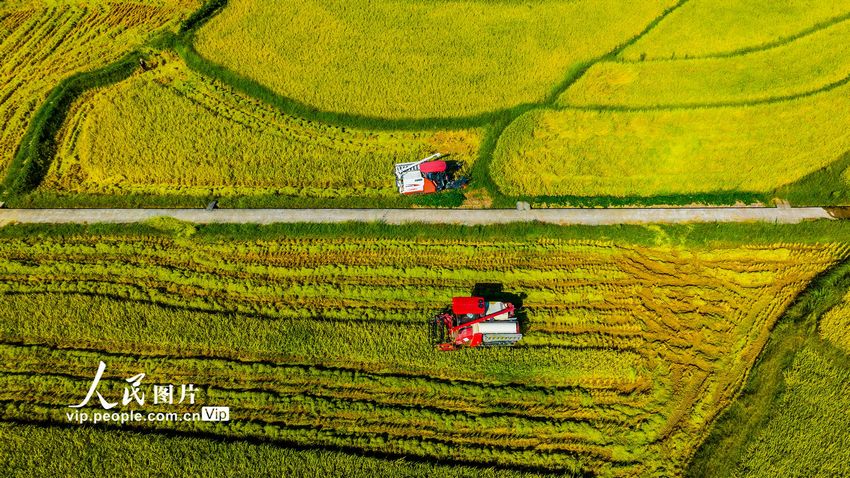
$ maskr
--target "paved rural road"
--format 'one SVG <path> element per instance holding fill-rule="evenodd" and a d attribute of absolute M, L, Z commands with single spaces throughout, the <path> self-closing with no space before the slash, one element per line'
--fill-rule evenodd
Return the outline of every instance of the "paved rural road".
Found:
<path fill-rule="evenodd" d="M 555 209 L 519 210 L 507 209 L 304 209 L 219 209 L 211 211 L 200 209 L 0 209 L 0 223 L 125 223 L 140 222 L 154 217 L 165 216 L 197 223 L 254 223 L 258 224 L 306 222 L 310 223 L 383 222 L 391 224 L 415 223 L 479 225 L 537 221 L 545 223 L 595 225 L 651 223 L 742 222 L 796 223 L 807 220 L 834 218 L 824 209 L 817 207 L 795 208 L 717 207 L 713 208 L 665 208 Z"/>

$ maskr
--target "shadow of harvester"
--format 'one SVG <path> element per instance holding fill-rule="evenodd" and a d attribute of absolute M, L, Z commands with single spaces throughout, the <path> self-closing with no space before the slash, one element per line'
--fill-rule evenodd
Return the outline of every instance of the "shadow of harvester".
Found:
<path fill-rule="evenodd" d="M 494 301 L 512 303 L 515 307 L 515 312 L 520 328 L 520 333 L 526 333 L 528 328 L 528 320 L 527 313 L 523 306 L 524 299 L 528 296 L 524 293 L 506 292 L 502 283 L 478 283 L 472 288 L 471 296 L 484 298 L 488 302 Z"/>

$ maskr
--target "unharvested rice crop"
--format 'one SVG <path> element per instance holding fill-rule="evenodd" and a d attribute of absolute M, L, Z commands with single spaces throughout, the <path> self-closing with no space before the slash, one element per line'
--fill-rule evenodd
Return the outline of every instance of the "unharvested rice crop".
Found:
<path fill-rule="evenodd" d="M 161 1 L 114 2 L 94 1 L 20 1 L 7 5 L 0 5 L 0 171 L 8 167 L 34 113 L 50 92 L 61 80 L 75 73 L 98 68 L 118 59 L 128 51 L 146 41 L 154 33 L 173 26 L 200 3 L 195 0 L 169 0 Z"/>
<path fill-rule="evenodd" d="M 198 32 L 196 47 L 203 56 L 277 92 L 321 110 L 384 118 L 421 118 L 471 116 L 543 100 L 566 78 L 568 72 L 630 40 L 676 1 L 670 0 L 651 0 L 635 2 L 545 0 L 500 2 L 467 1 L 383 0 L 271 0 L 267 1 L 233 0 Z"/>
<path fill-rule="evenodd" d="M 743 477 L 812 476 L 834 477 L 850 475 L 850 433 L 847 426 L 847 415 L 850 408 L 850 394 L 847 387 L 850 382 L 850 361 L 845 354 L 828 352 L 813 342 L 806 344 L 795 356 L 792 364 L 782 375 L 782 395 L 772 406 L 770 419 L 764 428 L 759 430 L 750 440 L 736 468 L 729 475 Z"/>
<path fill-rule="evenodd" d="M 741 55 L 720 58 L 631 62 L 611 61 L 596 63 L 558 99 L 561 105 L 611 105 L 637 107 L 760 101 L 811 92 L 850 78 L 850 19 L 834 25 L 780 46 Z"/>
<path fill-rule="evenodd" d="M 536 110 L 522 116 L 508 127 L 500 138 L 492 164 L 493 179 L 504 193 L 514 195 L 651 197 L 661 195 L 707 193 L 731 191 L 765 193 L 792 182 L 836 160 L 850 148 L 850 137 L 847 133 L 847 112 L 850 107 L 850 86 L 845 86 L 791 101 L 743 107 L 689 108 L 643 111 L 597 111 L 576 109 Z"/>
<path fill-rule="evenodd" d="M 850 0 L 779 0 L 765 1 L 691 0 L 660 22 L 654 30 L 623 51 L 622 57 L 629 60 L 652 59 L 688 58 L 726 55 L 741 51 L 757 49 L 788 41 L 804 33 L 839 21 L 850 14 Z"/>
<path fill-rule="evenodd" d="M 0 241 L 0 393 L 2 419 L 40 423 L 65 423 L 67 406 L 82 398 L 100 359 L 108 362 L 103 391 L 114 397 L 128 376 L 144 371 L 150 383 L 166 383 L 178 376 L 198 385 L 198 403 L 230 405 L 231 421 L 227 427 L 208 422 L 132 424 L 122 429 L 154 430 L 173 429 L 216 436 L 259 438 L 286 445 L 330 447 L 385 456 L 407 456 L 489 466 L 516 466 L 617 476 L 680 474 L 713 418 L 733 399 L 774 324 L 789 302 L 818 274 L 847 254 L 844 246 L 811 244 L 655 246 L 599 241 L 438 238 L 438 234 L 418 234 L 415 238 L 363 237 L 341 234 L 336 237 L 288 233 L 280 238 L 249 240 L 192 234 L 189 227 L 181 237 L 147 234 L 23 234 Z M 467 294 L 476 284 L 497 282 L 520 300 L 527 316 L 526 337 L 516 348 L 438 352 L 429 346 L 424 320 L 456 295 Z M 187 412 L 185 403 L 169 411 Z"/>
<path fill-rule="evenodd" d="M 842 302 L 828 311 L 821 319 L 819 325 L 820 336 L 849 353 L 850 353 L 850 292 Z"/>
<path fill-rule="evenodd" d="M 271 106 L 245 96 L 214 80 L 192 72 L 177 58 L 164 54 L 151 61 L 151 69 L 116 85 L 87 94 L 75 105 L 60 140 L 61 147 L 42 185 L 42 190 L 96 193 L 175 193 L 193 195 L 279 194 L 303 197 L 397 197 L 392 171 L 394 163 L 418 160 L 436 152 L 450 154 L 449 159 L 471 165 L 476 158 L 481 132 L 477 130 L 451 131 L 375 131 L 333 126 L 283 114 Z"/>

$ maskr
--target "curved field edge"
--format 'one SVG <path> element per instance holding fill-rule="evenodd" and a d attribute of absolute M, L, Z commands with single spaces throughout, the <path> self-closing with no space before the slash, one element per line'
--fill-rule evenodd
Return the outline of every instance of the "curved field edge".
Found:
<path fill-rule="evenodd" d="M 57 149 L 56 137 L 64 122 L 74 101 L 86 90 L 104 86 L 120 81 L 130 76 L 137 66 L 142 54 L 138 52 L 130 52 L 117 62 L 91 72 L 79 73 L 61 81 L 52 91 L 34 116 L 7 172 L 3 185 L 5 195 L 19 195 L 32 191 L 40 184 L 46 173 Z"/>
<path fill-rule="evenodd" d="M 2 94 L 2 106 L 5 125 L 2 136 L 4 163 L 3 172 L 6 177 L 4 196 L 10 195 L 38 180 L 38 170 L 42 168 L 42 158 L 51 145 L 42 143 L 55 125 L 51 125 L 77 90 L 87 88 L 87 83 L 99 84 L 97 77 L 116 73 L 131 54 L 147 43 L 154 43 L 177 27 L 178 22 L 200 3 L 193 1 L 154 4 L 117 2 L 62 2 L 56 3 L 26 2 L 12 6 L 9 14 L 2 18 L 10 22 L 4 25 L 2 43 L 5 88 L 12 88 Z M 17 173 L 31 175 L 18 180 L 9 180 Z M 91 76 L 93 69 L 100 74 Z"/>
<path fill-rule="evenodd" d="M 50 92 L 47 97 L 40 105 L 30 120 L 27 129 L 7 170 L 2 185 L 2 195 L 4 199 L 15 199 L 35 189 L 41 182 L 49 167 L 57 148 L 57 135 L 61 129 L 75 100 L 86 91 L 116 83 L 129 77 L 144 57 L 144 49 L 150 46 L 162 47 L 170 42 L 173 35 L 166 31 L 160 33 L 141 46 L 130 51 L 116 61 L 97 69 L 74 74 L 60 81 Z M 191 14 L 180 24 L 179 31 L 184 33 L 213 13 L 217 4 L 223 0 L 211 0 L 201 6 L 199 10 Z"/>
<path fill-rule="evenodd" d="M 781 102 L 741 107 L 623 109 L 600 110 L 580 108 L 534 110 L 517 119 L 501 136 L 490 168 L 503 192 L 520 195 L 557 197 L 609 195 L 624 198 L 637 197 L 705 195 L 765 197 L 839 161 L 847 151 L 848 137 L 839 131 L 841 123 L 835 123 L 829 109 L 841 110 L 849 78 L 841 80 L 841 85 L 790 103 Z M 799 129 L 800 121 L 817 122 L 826 126 L 815 129 L 820 138 L 811 137 Z M 785 159 L 776 171 L 766 167 L 765 157 Z M 843 185 L 829 195 L 845 196 L 850 182 Z M 693 164 L 701 164 L 701 173 L 693 168 Z M 787 169 L 784 175 L 777 175 L 782 168 Z"/>
<path fill-rule="evenodd" d="M 474 179 L 473 188 L 486 191 L 494 199 L 493 204 L 498 207 L 512 207 L 515 200 L 526 200 L 538 205 L 607 206 L 640 205 L 733 204 L 737 202 L 752 203 L 766 203 L 772 198 L 770 194 L 731 192 L 624 197 L 606 196 L 595 197 L 577 196 L 504 196 L 493 183 L 488 163 L 492 160 L 492 153 L 504 127 L 530 108 L 526 105 L 482 121 L 494 121 L 494 126 L 490 128 L 473 171 Z M 11 204 L 26 207 L 65 206 L 183 206 L 200 207 L 213 198 L 188 198 L 183 195 L 150 195 L 130 194 L 122 197 L 78 194 L 71 196 L 46 191 L 24 196 L 16 194 L 8 198 Z M 357 198 L 312 200 L 299 198 L 283 199 L 274 196 L 227 199 L 222 202 L 225 207 L 368 207 L 425 205 L 457 207 L 463 200 L 462 194 L 444 194 L 418 198 L 404 198 L 399 202 L 384 202 Z M 833 172 L 842 159 L 780 190 L 800 199 L 795 204 L 836 204 L 848 202 L 848 189 L 838 182 Z M 23 155 L 16 162 L 18 168 L 27 172 L 8 173 L 5 184 L 24 189 L 31 188 L 45 169 L 46 162 L 36 159 L 32 152 L 50 150 L 33 138 L 44 135 L 44 131 L 54 122 L 46 111 L 50 103 L 44 103 L 38 112 L 45 111 L 43 120 L 31 124 L 27 139 L 19 152 L 30 151 L 29 155 Z M 158 42 L 161 47 L 175 46 L 185 60 L 193 58 L 201 62 L 205 61 L 192 51 L 191 34 L 225 4 L 226 0 L 212 0 L 184 22 L 178 37 L 162 39 Z M 559 86 L 550 99 L 554 102 L 560 90 L 569 87 L 591 64 L 569 73 L 563 84 Z M 655 20 L 641 35 L 646 34 L 666 16 L 684 3 L 684 0 Z M 54 93 L 62 97 L 68 93 L 57 87 Z M 824 181 L 830 183 L 828 190 L 823 189 Z M 637 40 L 639 35 L 623 47 Z M 384 124 L 388 127 L 404 126 Z"/>
<path fill-rule="evenodd" d="M 416 161 L 437 151 L 447 154 L 451 160 L 464 165 L 458 174 L 466 175 L 466 168 L 476 160 L 481 130 L 396 131 L 389 132 L 338 127 L 281 114 L 276 108 L 241 94 L 209 77 L 199 75 L 185 66 L 175 54 L 163 53 L 147 60 L 147 69 L 120 83 L 88 94 L 75 107 L 61 136 L 61 146 L 40 189 L 71 193 L 83 192 L 120 195 L 135 192 L 152 194 L 172 193 L 193 196 L 214 195 L 225 197 L 278 194 L 283 197 L 383 199 L 389 202 L 401 198 L 391 178 L 394 163 Z"/>
<path fill-rule="evenodd" d="M 597 63 L 574 85 L 559 98 L 559 105 L 590 107 L 601 109 L 649 108 L 754 104 L 792 99 L 839 86 L 850 76 L 850 62 L 844 61 L 847 53 L 845 45 L 850 37 L 850 22 L 841 22 L 828 28 L 779 47 L 735 57 L 719 59 L 691 59 L 628 63 L 610 61 Z"/>
<path fill-rule="evenodd" d="M 465 117 L 448 118 L 444 117 L 394 119 L 336 112 L 314 108 L 296 99 L 278 93 L 261 83 L 238 73 L 205 57 L 198 52 L 195 46 L 195 36 L 201 27 L 227 6 L 229 0 L 212 0 L 208 9 L 191 23 L 175 40 L 174 49 L 189 67 L 200 74 L 214 78 L 242 93 L 273 106 L 284 113 L 339 126 L 381 130 L 454 129 L 472 128 L 486 126 L 507 115 L 512 116 L 537 104 L 530 103 Z"/>
<path fill-rule="evenodd" d="M 828 311 L 841 304 L 850 288 L 850 261 L 845 261 L 817 278 L 785 313 L 778 323 L 763 351 L 751 371 L 746 384 L 740 392 L 739 396 L 711 427 L 707 439 L 697 451 L 689 466 L 687 475 L 692 477 L 721 476 L 739 468 L 746 460 L 746 453 L 755 443 L 760 431 L 765 429 L 776 415 L 781 413 L 781 401 L 785 386 L 785 375 L 794 362 L 797 355 L 809 347 L 825 355 L 840 358 L 846 367 L 850 363 L 846 354 L 837 350 L 836 346 L 819 337 L 817 330 L 819 320 Z M 799 423 L 799 427 L 809 427 L 811 422 Z M 789 473 L 802 471 L 784 470 Z"/>
<path fill-rule="evenodd" d="M 505 195 L 495 183 L 490 167 L 495 149 L 504 129 L 524 114 L 537 107 L 554 104 L 562 93 L 580 78 L 595 63 L 613 58 L 653 30 L 661 21 L 690 1 L 681 0 L 663 11 L 636 35 L 606 53 L 583 64 L 574 65 L 541 103 L 526 104 L 469 117 L 414 119 L 407 120 L 376 118 L 318 110 L 296 100 L 279 94 L 257 82 L 217 64 L 198 53 L 194 46 L 195 33 L 227 4 L 227 0 L 212 0 L 210 8 L 204 16 L 200 16 L 176 40 L 174 48 L 186 64 L 197 73 L 214 78 L 248 96 L 274 106 L 284 113 L 334 125 L 389 130 L 404 130 L 451 128 L 455 129 L 481 127 L 486 128 L 477 159 L 471 171 L 472 181 L 470 188 L 471 195 L 483 195 L 485 203 L 497 207 L 513 207 L 517 200 L 531 200 L 527 197 Z M 380 203 L 348 199 L 343 202 L 299 200 L 290 206 L 284 202 L 283 207 L 295 207 L 305 204 L 310 207 L 381 207 Z M 438 206 L 459 206 L 464 196 L 443 193 L 432 198 L 409 198 L 415 205 Z M 567 203 L 575 205 L 619 205 L 642 204 L 639 197 L 635 203 L 626 200 L 602 198 L 599 202 L 585 198 L 575 198 Z M 232 207 L 253 207 L 277 204 L 278 198 L 257 201 L 242 200 L 232 203 Z M 65 198 L 46 195 L 27 205 L 43 207 L 62 203 Z M 651 200 L 647 204 L 688 204 L 694 202 L 693 198 L 676 196 L 671 198 L 661 198 L 657 201 Z M 726 204 L 726 197 L 699 196 L 697 202 Z M 106 203 L 95 195 L 82 199 L 82 204 L 96 206 Z M 132 199 L 133 204 L 146 201 L 144 197 Z M 739 195 L 727 202 L 732 203 L 740 199 Z M 170 199 L 164 199 L 160 204 L 170 204 Z M 440 196 L 450 196 L 445 200 L 440 200 Z M 561 197 L 555 202 L 564 203 Z M 748 197 L 753 203 L 758 199 Z"/>
<path fill-rule="evenodd" d="M 840 15 L 814 25 L 808 28 L 802 30 L 792 35 L 759 45 L 742 48 L 722 53 L 713 54 L 702 56 L 688 56 L 687 59 L 714 59 L 735 57 L 776 48 L 817 33 L 845 21 L 850 20 L 850 11 L 846 14 Z M 642 59 L 634 57 L 630 58 L 625 55 L 621 55 L 613 61 L 624 63 L 645 63 L 675 61 L 668 58 L 651 58 Z"/>
<path fill-rule="evenodd" d="M 209 70 L 198 65 L 204 61 L 193 54 L 191 45 L 193 33 L 227 4 L 226 0 L 210 0 L 180 23 L 177 35 L 166 31 L 113 63 L 92 71 L 78 73 L 61 81 L 50 93 L 46 101 L 39 106 L 3 182 L 3 199 L 12 206 L 23 207 L 69 206 L 74 207 L 129 207 L 174 206 L 201 207 L 217 197 L 213 195 L 202 197 L 180 194 L 155 194 L 133 193 L 122 195 L 94 194 L 65 194 L 61 192 L 37 190 L 48 171 L 59 147 L 58 137 L 76 100 L 88 91 L 118 83 L 132 76 L 138 69 L 141 60 L 150 59 L 150 51 L 175 49 L 190 66 L 195 59 L 195 71 L 203 75 Z M 221 205 L 227 207 L 407 207 L 415 206 L 456 207 L 464 200 L 459 190 L 437 195 L 394 198 L 321 198 L 281 197 L 276 194 L 258 194 L 224 199 Z M 289 109 L 262 95 L 248 94 L 253 98 L 264 101 L 285 112 Z M 227 82 L 227 71 L 212 77 L 232 86 L 240 81 Z M 395 129 L 398 125 L 383 125 L 388 129 Z M 333 124 L 344 125 L 344 120 Z M 242 88 L 235 86 L 236 90 L 244 92 Z"/>
<path fill-rule="evenodd" d="M 725 57 L 760 49 L 773 44 L 786 42 L 811 30 L 839 21 L 847 15 L 850 8 L 846 1 L 826 2 L 814 0 L 771 2 L 759 5 L 718 0 L 703 0 L 691 4 L 672 17 L 651 36 L 623 53 L 623 57 L 630 60 L 674 58 L 700 58 Z"/>
<path fill-rule="evenodd" d="M 627 40 L 676 0 L 658 0 L 618 8 L 610 2 L 563 2 L 559 0 L 538 2 L 403 2 L 317 2 L 310 0 L 301 5 L 270 3 L 270 7 L 257 7 L 240 0 L 232 0 L 224 11 L 198 32 L 195 47 L 205 58 L 258 81 L 282 95 L 312 105 L 311 109 L 354 114 L 364 119 L 395 118 L 403 122 L 424 118 L 429 121 L 442 117 L 475 118 L 520 106 L 541 103 L 567 72 Z M 276 14 L 300 19 L 290 25 L 285 17 L 273 24 L 264 18 Z M 422 24 L 432 25 L 424 36 L 419 33 Z M 288 33 L 278 34 L 281 22 Z M 380 30 L 383 41 L 371 34 Z M 461 18 L 479 18 L 471 23 Z M 588 43 L 586 36 L 598 40 Z"/>

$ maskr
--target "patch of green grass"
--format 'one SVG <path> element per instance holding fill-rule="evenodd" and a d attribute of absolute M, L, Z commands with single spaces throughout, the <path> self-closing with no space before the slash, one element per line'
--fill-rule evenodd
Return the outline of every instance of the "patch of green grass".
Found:
<path fill-rule="evenodd" d="M 793 205 L 799 206 L 850 205 L 850 181 L 847 173 L 850 169 L 850 152 L 844 154 L 841 158 L 825 167 L 814 172 L 789 185 L 781 187 L 774 191 L 773 196 L 787 200 Z"/>

